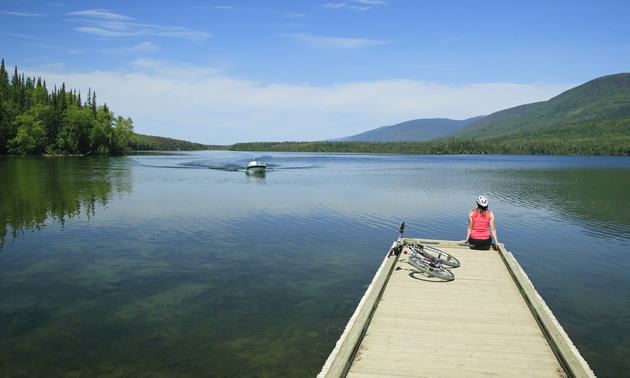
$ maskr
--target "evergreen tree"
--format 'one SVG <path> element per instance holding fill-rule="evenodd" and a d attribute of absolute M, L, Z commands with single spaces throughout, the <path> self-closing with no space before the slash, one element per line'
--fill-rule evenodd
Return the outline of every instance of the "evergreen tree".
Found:
<path fill-rule="evenodd" d="M 3 58 L 0 67 L 0 97 L 1 95 L 4 100 L 9 94 L 10 88 L 8 74 L 5 67 L 4 59 Z"/>
<path fill-rule="evenodd" d="M 11 86 L 12 98 L 15 106 L 18 113 L 21 113 L 22 109 L 21 92 L 21 87 L 22 87 L 20 78 L 17 70 L 17 66 L 15 66 L 14 74 L 11 81 Z"/>
<path fill-rule="evenodd" d="M 95 90 L 92 94 L 91 109 L 94 116 L 96 117 L 97 110 L 96 99 L 96 95 Z"/>
<path fill-rule="evenodd" d="M 91 88 L 89 88 L 87 97 L 86 102 L 84 105 L 90 108 L 92 108 L 92 102 Z"/>
<path fill-rule="evenodd" d="M 8 109 L 9 109 L 10 88 L 8 74 L 5 67 L 4 58 L 0 65 L 0 154 L 6 153 L 6 144 L 9 138 L 10 122 L 11 122 Z"/>

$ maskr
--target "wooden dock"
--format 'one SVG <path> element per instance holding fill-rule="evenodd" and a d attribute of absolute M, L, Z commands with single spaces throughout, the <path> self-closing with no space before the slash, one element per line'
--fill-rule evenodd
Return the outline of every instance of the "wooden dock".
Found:
<path fill-rule="evenodd" d="M 456 280 L 448 282 L 423 275 L 407 263 L 407 255 L 386 257 L 318 377 L 346 377 L 361 378 L 384 377 L 473 377 L 481 376 L 520 377 L 595 377 L 592 372 L 510 252 L 501 247 L 496 250 L 474 250 L 455 242 L 408 238 L 436 247 L 455 256 L 462 265 L 452 270 Z"/>

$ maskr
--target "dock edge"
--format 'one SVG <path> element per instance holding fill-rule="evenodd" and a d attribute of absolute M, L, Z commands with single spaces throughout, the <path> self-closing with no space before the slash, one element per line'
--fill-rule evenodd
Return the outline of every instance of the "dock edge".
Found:
<path fill-rule="evenodd" d="M 343 333 L 325 363 L 321 371 L 317 376 L 319 378 L 331 378 L 344 377 L 350 368 L 356 354 L 372 317 L 381 298 L 385 288 L 398 259 L 398 256 L 394 255 L 390 256 L 389 251 L 375 275 L 358 305 L 353 315 L 348 322 Z M 392 248 L 396 245 L 393 243 Z"/>
<path fill-rule="evenodd" d="M 526 274 L 511 252 L 508 252 L 503 246 L 499 246 L 498 250 L 508 270 L 550 346 L 561 366 L 569 377 L 587 377 L 591 378 L 596 376 L 595 375 L 568 336 L 543 299 L 536 290 Z"/>

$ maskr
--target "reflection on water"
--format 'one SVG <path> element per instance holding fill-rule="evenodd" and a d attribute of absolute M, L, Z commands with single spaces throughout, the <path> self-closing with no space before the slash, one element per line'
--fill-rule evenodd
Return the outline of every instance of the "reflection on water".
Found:
<path fill-rule="evenodd" d="M 5 241 L 7 232 L 11 233 L 13 239 L 30 230 L 39 230 L 51 221 L 64 225 L 67 220 L 83 214 L 89 219 L 93 215 L 97 206 L 106 206 L 114 195 L 131 193 L 132 185 L 126 170 L 120 170 L 115 159 L 98 157 L 85 159 L 77 158 L 27 158 L 0 159 L 0 197 L 4 200 L 0 201 L 0 251 Z"/>
<path fill-rule="evenodd" d="M 3 182 L 0 209 L 9 233 L 17 235 L 32 230 L 31 237 L 7 238 L 0 252 L 0 360 L 5 371 L 16 376 L 74 375 L 121 375 L 206 376 L 210 370 L 217 376 L 314 376 L 319 371 L 397 233 L 401 221 L 407 222 L 409 236 L 457 240 L 465 238 L 467 213 L 478 194 L 486 194 L 496 215 L 499 238 L 512 251 L 598 376 L 617 376 L 630 369 L 626 358 L 630 340 L 628 256 L 630 164 L 627 159 L 609 158 L 505 156 L 414 156 L 343 154 L 258 154 L 218 151 L 162 155 L 150 154 L 118 158 L 0 159 Z M 273 169 L 260 176 L 242 172 L 252 158 L 263 160 Z"/>
<path fill-rule="evenodd" d="M 250 185 L 250 186 L 255 187 L 258 185 L 264 185 L 266 182 L 266 172 L 264 171 L 247 171 L 246 174 L 247 179 Z"/>

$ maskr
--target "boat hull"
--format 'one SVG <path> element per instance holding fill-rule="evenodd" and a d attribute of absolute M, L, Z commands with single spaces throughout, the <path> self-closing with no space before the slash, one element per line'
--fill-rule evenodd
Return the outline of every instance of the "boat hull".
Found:
<path fill-rule="evenodd" d="M 266 166 L 262 165 L 258 165 L 260 166 L 249 166 L 246 168 L 246 172 L 263 172 L 266 170 Z"/>

